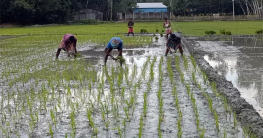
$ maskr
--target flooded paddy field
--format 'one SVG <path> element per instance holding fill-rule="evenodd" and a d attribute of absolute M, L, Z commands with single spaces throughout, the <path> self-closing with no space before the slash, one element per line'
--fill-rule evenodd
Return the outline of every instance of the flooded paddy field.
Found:
<path fill-rule="evenodd" d="M 256 109 L 259 114 L 263 117 L 263 73 L 262 75 L 263 69 L 263 62 L 262 64 L 263 56 L 263 37 L 251 36 L 241 36 L 239 37 L 217 38 L 203 38 L 195 39 L 195 44 L 191 45 L 196 47 L 200 50 L 206 52 L 204 58 L 216 71 L 217 69 L 218 74 L 224 76 L 227 80 L 232 82 L 233 86 L 237 88 L 240 92 L 242 97 Z"/>
<path fill-rule="evenodd" d="M 222 94 L 226 96 L 229 104 L 233 106 L 233 110 L 239 114 L 238 117 L 241 121 L 243 125 L 252 126 L 258 126 L 256 127 L 251 127 L 251 131 L 262 133 L 262 118 L 263 114 L 262 109 L 262 66 L 261 62 L 262 56 L 262 36 L 244 36 L 218 37 L 188 37 L 187 40 L 186 45 L 197 60 L 203 71 L 205 71 L 211 79 L 218 83 L 217 88 L 221 90 Z"/>
<path fill-rule="evenodd" d="M 120 67 L 120 62 L 109 59 L 105 67 L 103 62 L 104 54 L 104 47 L 95 45 L 87 41 L 80 42 L 78 50 L 82 56 L 76 59 L 69 57 L 63 52 L 59 59 L 55 61 L 56 38 L 42 38 L 31 36 L 5 39 L 5 41 L 0 40 L 1 62 L 0 76 L 1 106 L 0 114 L 1 124 L 0 136 L 5 137 L 74 137 L 80 138 L 85 137 L 105 137 L 109 138 L 122 137 L 126 138 L 141 137 L 145 138 L 170 137 L 181 137 L 186 138 L 201 137 L 218 138 L 225 137 L 230 138 L 257 137 L 249 132 L 251 127 L 246 127 L 243 123 L 238 121 L 238 113 L 234 112 L 228 103 L 228 99 L 218 91 L 216 82 L 212 81 L 206 73 L 197 66 L 199 62 L 189 53 L 187 47 L 184 46 L 184 57 L 175 52 L 164 57 L 165 47 L 165 38 L 161 37 L 156 43 L 152 36 L 146 36 L 147 43 L 137 41 L 130 46 L 124 45 L 123 55 L 126 63 Z M 45 45 L 38 45 L 44 41 Z M 117 55 L 115 50 L 112 55 Z"/>

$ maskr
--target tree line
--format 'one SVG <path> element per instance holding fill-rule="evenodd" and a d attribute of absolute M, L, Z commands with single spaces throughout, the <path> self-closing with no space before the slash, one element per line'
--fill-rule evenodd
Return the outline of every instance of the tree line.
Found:
<path fill-rule="evenodd" d="M 103 19 L 106 20 L 117 20 L 117 13 L 124 12 L 131 12 L 138 2 L 162 2 L 167 6 L 169 11 L 171 11 L 173 15 L 177 16 L 206 15 L 210 15 L 215 13 L 226 14 L 231 14 L 233 11 L 232 4 L 233 0 L 0 0 L 0 22 L 7 23 L 32 24 L 41 24 L 60 23 L 64 23 L 69 20 L 72 20 L 76 12 L 82 9 L 90 9 L 97 10 L 103 13 Z M 263 0 L 234 0 L 235 14 L 239 15 L 262 14 Z"/>

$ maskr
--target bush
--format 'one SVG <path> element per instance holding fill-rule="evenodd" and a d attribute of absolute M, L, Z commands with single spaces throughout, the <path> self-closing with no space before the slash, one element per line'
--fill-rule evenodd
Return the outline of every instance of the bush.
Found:
<path fill-rule="evenodd" d="M 258 35 L 263 34 L 263 29 L 259 29 L 261 30 L 257 30 L 255 33 Z"/>
<path fill-rule="evenodd" d="M 228 35 L 232 35 L 231 31 L 226 31 L 225 34 Z"/>
<path fill-rule="evenodd" d="M 160 33 L 160 36 L 163 37 L 163 33 Z"/>
<path fill-rule="evenodd" d="M 155 39 L 157 42 L 159 38 L 156 36 Z"/>
<path fill-rule="evenodd" d="M 148 30 L 144 29 L 139 30 L 142 32 L 140 33 L 147 33 L 147 31 Z"/>
<path fill-rule="evenodd" d="M 160 32 L 158 31 L 160 30 L 156 29 L 156 33 Z"/>
<path fill-rule="evenodd" d="M 164 30 L 162 30 L 162 33 L 164 33 Z"/>
<path fill-rule="evenodd" d="M 216 34 L 216 32 L 212 30 L 208 31 L 205 31 L 205 34 L 208 35 L 212 35 Z"/>
<path fill-rule="evenodd" d="M 225 35 L 226 34 L 225 30 L 220 30 L 220 33 L 221 35 Z"/>

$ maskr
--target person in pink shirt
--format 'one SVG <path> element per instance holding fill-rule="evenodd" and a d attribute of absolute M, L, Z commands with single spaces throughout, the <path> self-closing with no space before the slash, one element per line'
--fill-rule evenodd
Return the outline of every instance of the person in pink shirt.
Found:
<path fill-rule="evenodd" d="M 76 57 L 77 51 L 76 49 L 77 39 L 74 35 L 70 34 L 65 34 L 67 35 L 64 35 L 61 42 L 60 43 L 59 47 L 58 47 L 56 55 L 56 59 L 57 59 L 60 53 L 61 49 L 67 52 L 68 56 L 70 56 L 70 51 L 73 52 L 74 57 Z"/>

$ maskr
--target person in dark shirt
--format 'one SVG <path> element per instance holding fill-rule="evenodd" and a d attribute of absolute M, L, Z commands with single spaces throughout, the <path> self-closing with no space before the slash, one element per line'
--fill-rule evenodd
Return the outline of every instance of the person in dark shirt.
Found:
<path fill-rule="evenodd" d="M 130 33 L 133 34 L 134 37 L 133 25 L 134 27 L 134 23 L 131 18 L 130 21 L 128 23 L 128 29 L 129 27 L 128 32 L 128 37 Z"/>
<path fill-rule="evenodd" d="M 171 48 L 175 50 L 175 52 L 176 52 L 178 48 L 180 52 L 183 57 L 183 50 L 181 44 L 181 35 L 178 33 L 172 33 L 168 39 L 166 43 L 166 46 L 167 48 L 165 54 L 166 57 Z"/>

